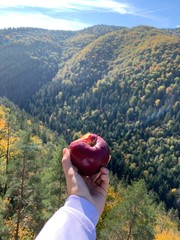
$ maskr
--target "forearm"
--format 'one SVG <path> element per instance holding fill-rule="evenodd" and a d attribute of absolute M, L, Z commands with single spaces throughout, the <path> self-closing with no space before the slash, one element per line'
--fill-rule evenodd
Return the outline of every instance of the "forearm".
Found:
<path fill-rule="evenodd" d="M 72 195 L 66 201 L 64 206 L 57 211 L 45 225 L 35 240 L 60 240 L 58 239 L 65 240 L 71 240 L 75 239 L 82 240 L 96 240 L 96 231 L 95 227 L 99 219 L 99 214 L 97 209 L 92 203 L 87 200 L 83 198 L 78 196 Z"/>

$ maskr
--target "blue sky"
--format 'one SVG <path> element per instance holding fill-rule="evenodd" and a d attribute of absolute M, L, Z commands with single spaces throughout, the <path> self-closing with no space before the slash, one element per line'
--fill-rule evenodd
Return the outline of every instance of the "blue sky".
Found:
<path fill-rule="evenodd" d="M 0 0 L 0 29 L 11 27 L 34 27 L 58 30 L 79 30 L 90 26 L 99 24 L 114 25 L 129 27 L 133 27 L 139 25 L 147 25 L 159 28 L 171 28 L 180 27 L 180 0 Z"/>

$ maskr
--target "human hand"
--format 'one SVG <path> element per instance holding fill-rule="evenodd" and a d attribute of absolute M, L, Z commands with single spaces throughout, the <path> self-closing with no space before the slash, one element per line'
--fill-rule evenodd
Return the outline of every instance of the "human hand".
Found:
<path fill-rule="evenodd" d="M 78 174 L 77 170 L 72 164 L 70 158 L 70 153 L 69 151 L 66 147 L 63 151 L 63 153 L 62 164 L 66 179 L 67 189 L 68 194 L 71 195 L 77 195 L 84 198 L 88 200 L 96 206 L 98 210 L 100 215 L 101 215 L 104 209 L 106 198 L 109 182 L 109 173 L 108 169 L 103 167 L 101 168 L 99 173 L 95 175 L 89 177 L 89 176 L 85 177 Z"/>

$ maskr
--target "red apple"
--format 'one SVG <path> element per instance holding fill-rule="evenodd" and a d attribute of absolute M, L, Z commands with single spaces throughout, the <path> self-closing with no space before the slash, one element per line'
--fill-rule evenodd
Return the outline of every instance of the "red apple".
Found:
<path fill-rule="evenodd" d="M 98 173 L 101 167 L 105 167 L 108 163 L 110 158 L 110 151 L 107 143 L 104 139 L 97 135 L 92 133 L 87 133 L 80 138 L 70 143 L 69 147 L 71 160 L 73 165 L 75 166 L 80 174 L 85 176 L 89 176 Z"/>

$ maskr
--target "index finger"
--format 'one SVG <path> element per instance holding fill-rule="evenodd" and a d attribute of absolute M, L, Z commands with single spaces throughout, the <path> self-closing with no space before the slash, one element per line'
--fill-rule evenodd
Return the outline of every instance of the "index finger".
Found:
<path fill-rule="evenodd" d="M 70 153 L 68 149 L 66 147 L 65 149 L 64 147 L 63 152 L 62 164 L 64 172 L 67 173 L 68 171 L 72 166 L 72 164 L 70 158 Z"/>

